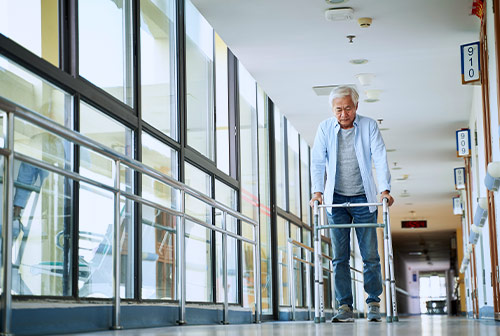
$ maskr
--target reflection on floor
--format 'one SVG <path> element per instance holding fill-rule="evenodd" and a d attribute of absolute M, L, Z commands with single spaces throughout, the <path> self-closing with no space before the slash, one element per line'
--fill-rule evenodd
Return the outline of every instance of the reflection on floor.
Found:
<path fill-rule="evenodd" d="M 334 324 L 330 323 L 316 324 L 309 322 L 266 322 L 261 324 L 243 325 L 229 325 L 225 326 L 219 325 L 173 327 L 97 332 L 93 333 L 75 334 L 82 336 L 89 335 L 104 336 L 175 336 L 266 336 L 270 335 L 287 336 L 312 336 L 355 335 L 385 335 L 389 336 L 438 335 L 476 335 L 487 336 L 500 335 L 500 322 L 490 321 L 481 321 L 463 318 L 434 315 L 422 315 L 424 316 L 402 318 L 400 322 L 391 324 L 368 322 L 359 318 L 355 323 Z"/>

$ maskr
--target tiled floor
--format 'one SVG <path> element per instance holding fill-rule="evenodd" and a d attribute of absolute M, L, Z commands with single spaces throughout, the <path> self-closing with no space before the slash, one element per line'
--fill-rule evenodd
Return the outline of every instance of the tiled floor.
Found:
<path fill-rule="evenodd" d="M 229 325 L 225 326 L 219 325 L 173 327 L 100 332 L 77 334 L 81 336 L 133 336 L 243 336 L 266 336 L 270 335 L 287 336 L 301 336 L 366 335 L 408 336 L 419 335 L 452 335 L 457 336 L 464 335 L 482 335 L 487 336 L 500 335 L 500 322 L 490 321 L 479 321 L 470 319 L 435 315 L 431 316 L 424 315 L 420 317 L 403 318 L 397 323 L 388 324 L 384 322 L 380 323 L 368 322 L 359 318 L 355 323 L 335 324 L 330 323 L 316 324 L 309 322 L 266 322 L 261 324 L 241 325 Z"/>

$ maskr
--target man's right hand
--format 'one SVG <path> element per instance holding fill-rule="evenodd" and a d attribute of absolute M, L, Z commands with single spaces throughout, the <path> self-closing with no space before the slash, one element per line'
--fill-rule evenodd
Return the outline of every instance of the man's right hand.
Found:
<path fill-rule="evenodd" d="M 322 194 L 321 192 L 315 192 L 313 196 L 310 201 L 310 205 L 312 209 L 314 206 L 314 202 L 317 201 L 318 201 L 319 204 L 321 204 L 323 203 Z"/>

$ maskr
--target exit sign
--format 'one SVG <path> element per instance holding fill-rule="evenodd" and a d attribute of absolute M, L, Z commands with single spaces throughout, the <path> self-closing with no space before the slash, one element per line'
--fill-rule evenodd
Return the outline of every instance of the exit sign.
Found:
<path fill-rule="evenodd" d="M 402 225 L 402 228 L 426 228 L 427 226 L 427 221 L 425 220 L 408 220 L 404 221 L 401 221 Z"/>

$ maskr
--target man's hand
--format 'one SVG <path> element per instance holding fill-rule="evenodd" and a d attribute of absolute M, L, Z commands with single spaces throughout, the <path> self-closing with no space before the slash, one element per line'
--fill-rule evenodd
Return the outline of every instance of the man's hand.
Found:
<path fill-rule="evenodd" d="M 391 206 L 394 202 L 394 198 L 391 196 L 389 191 L 386 190 L 381 193 L 381 200 L 382 202 L 384 198 L 387 198 L 388 200 L 388 205 Z"/>
<path fill-rule="evenodd" d="M 322 194 L 321 192 L 315 192 L 311 200 L 310 199 L 310 204 L 311 208 L 314 208 L 314 202 L 317 201 L 318 201 L 319 204 L 321 204 L 323 203 Z"/>

